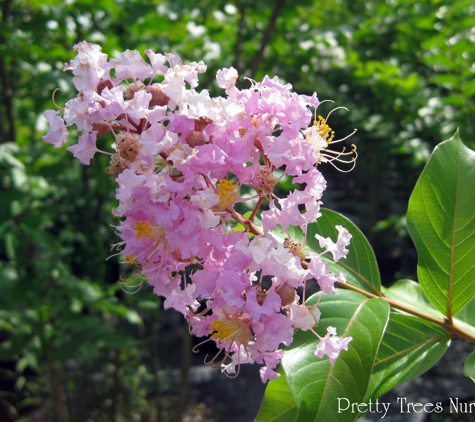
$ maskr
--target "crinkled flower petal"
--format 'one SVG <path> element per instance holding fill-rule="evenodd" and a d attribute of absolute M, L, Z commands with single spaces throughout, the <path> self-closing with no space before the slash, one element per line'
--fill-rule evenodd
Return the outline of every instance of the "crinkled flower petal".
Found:
<path fill-rule="evenodd" d="M 48 110 L 43 113 L 43 115 L 51 125 L 51 128 L 47 134 L 42 138 L 47 142 L 52 144 L 55 148 L 59 148 L 67 142 L 68 138 L 68 132 L 64 122 L 62 118 L 58 116 L 58 112 L 53 110 Z"/>
<path fill-rule="evenodd" d="M 353 337 L 347 337 L 343 338 L 336 336 L 336 329 L 331 326 L 327 328 L 327 333 L 317 346 L 317 347 L 314 353 L 317 357 L 321 358 L 326 355 L 328 356 L 331 364 L 334 364 L 339 355 L 342 350 L 348 350 L 348 345 L 351 341 Z"/>

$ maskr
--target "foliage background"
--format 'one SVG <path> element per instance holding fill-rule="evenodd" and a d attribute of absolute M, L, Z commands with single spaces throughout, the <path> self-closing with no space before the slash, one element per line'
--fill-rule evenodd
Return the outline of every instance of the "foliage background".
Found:
<path fill-rule="evenodd" d="M 145 285 L 137 295 L 126 295 L 116 281 L 128 271 L 115 257 L 108 260 L 111 244 L 118 242 L 113 226 L 114 182 L 103 172 L 107 159 L 98 156 L 88 168 L 80 165 L 66 150 L 56 150 L 40 139 L 47 129 L 41 112 L 54 106 L 51 93 L 59 87 L 55 100 L 60 105 L 75 94 L 70 74 L 61 72 L 64 64 L 75 56 L 71 46 L 83 40 L 100 43 L 110 57 L 126 49 L 173 51 L 186 60 L 204 60 L 209 66 L 199 85 L 219 94 L 213 78 L 218 68 L 234 66 L 241 75 L 254 79 L 276 75 L 293 85 L 296 92 L 310 94 L 316 90 L 321 100 L 331 99 L 351 112 L 335 111 L 329 122 L 339 138 L 358 128 L 352 139 L 360 155 L 355 171 L 345 175 L 328 166 L 321 167 L 329 184 L 323 204 L 348 216 L 364 231 L 375 249 L 385 286 L 397 279 L 415 277 L 416 255 L 404 224 L 408 198 L 432 148 L 459 128 L 462 139 L 475 139 L 475 6 L 471 0 L 395 0 L 261 1 L 239 0 L 111 1 L 2 0 L 0 4 L 0 342 L 0 420 L 110 421 L 251 420 L 245 396 L 231 388 L 234 405 L 222 408 L 213 397 L 204 398 L 188 387 L 193 365 L 202 365 L 203 356 L 191 356 L 192 341 L 183 322 L 161 308 L 160 301 Z M 245 373 L 231 384 L 248 389 L 259 381 L 256 373 Z M 318 110 L 324 116 L 335 106 L 325 103 Z"/>

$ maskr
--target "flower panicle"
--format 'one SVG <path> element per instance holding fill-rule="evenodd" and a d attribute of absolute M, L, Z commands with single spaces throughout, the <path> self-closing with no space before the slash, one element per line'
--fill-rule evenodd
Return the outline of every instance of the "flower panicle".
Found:
<path fill-rule="evenodd" d="M 204 61 L 185 63 L 177 55 L 146 50 L 144 57 L 137 51 L 127 50 L 111 60 L 98 45 L 82 42 L 73 47 L 77 54 L 63 69 L 72 72 L 78 94 L 57 111 L 49 110 L 43 114 L 52 127 L 43 139 L 59 149 L 68 142 L 69 129 L 75 127 L 80 134 L 76 142 L 66 148 L 86 166 L 99 152 L 111 157 L 106 172 L 115 180 L 117 205 L 112 214 L 120 219 L 116 231 L 122 240 L 114 246 L 114 255 L 123 255 L 123 275 L 119 282 L 126 293 L 136 293 L 146 281 L 152 285 L 155 293 L 164 297 L 164 308 L 175 308 L 187 318 L 191 333 L 216 344 L 220 352 L 206 361 L 230 376 L 238 375 L 241 364 L 261 363 L 261 381 L 266 382 L 279 376 L 276 369 L 282 357 L 281 345 L 291 345 L 295 328 L 313 331 L 321 319 L 318 304 L 310 306 L 305 303 L 306 282 L 315 282 L 324 294 L 336 294 L 335 283 L 344 280 L 344 273 L 333 274 L 322 254 L 331 255 L 335 261 L 346 257 L 350 236 L 340 227 L 337 241 L 317 236 L 324 251 L 318 254 L 306 249 L 307 227 L 318 219 L 326 182 L 318 164 L 329 163 L 344 172 L 356 164 L 356 147 L 335 151 L 332 146 L 349 138 L 336 139 L 328 120 L 337 107 L 324 118 L 315 112 L 321 103 L 315 93 L 311 96 L 294 94 L 291 85 L 266 76 L 260 81 L 251 81 L 248 88 L 239 89 L 236 85 L 239 75 L 233 67 L 218 70 L 216 79 L 225 96 L 213 97 L 208 90 L 199 89 L 199 75 L 207 70 Z M 333 331 L 320 339 L 317 356 L 328 355 L 332 363 L 351 338 L 339 338 Z M 97 146 L 97 139 L 108 133 L 113 140 L 102 151 Z M 281 180 L 290 183 L 297 189 L 284 194 L 277 188 Z M 278 231 L 288 234 L 283 242 L 279 241 Z M 301 231 L 303 242 L 291 236 Z M 302 298 L 296 293 L 303 288 Z"/>

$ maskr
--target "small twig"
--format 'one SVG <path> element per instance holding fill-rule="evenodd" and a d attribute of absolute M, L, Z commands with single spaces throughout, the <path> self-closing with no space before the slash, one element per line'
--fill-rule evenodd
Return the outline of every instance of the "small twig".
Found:
<path fill-rule="evenodd" d="M 252 222 L 264 200 L 265 197 L 264 196 L 260 196 L 249 218 L 249 221 Z"/>

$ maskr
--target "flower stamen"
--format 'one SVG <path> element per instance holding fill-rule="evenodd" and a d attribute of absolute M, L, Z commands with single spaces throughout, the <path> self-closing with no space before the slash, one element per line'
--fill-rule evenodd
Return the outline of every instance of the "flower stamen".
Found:
<path fill-rule="evenodd" d="M 328 113 L 327 117 L 316 116 L 316 110 L 313 125 L 304 131 L 306 141 L 312 145 L 317 156 L 317 164 L 329 162 L 338 170 L 344 172 L 350 171 L 354 168 L 356 159 L 357 158 L 356 147 L 352 143 L 352 150 L 349 152 L 345 152 L 346 148 L 344 148 L 339 152 L 333 151 L 328 148 L 330 144 L 341 142 L 347 139 L 355 133 L 356 129 L 350 134 L 342 139 L 334 140 L 335 133 L 327 123 L 329 117 L 336 109 L 344 109 L 348 111 L 348 109 L 344 107 L 336 107 Z M 349 170 L 343 170 L 336 166 L 332 161 L 336 161 L 347 164 L 353 164 Z M 338 158 L 342 156 L 349 156 L 353 156 L 348 160 L 344 160 Z"/>
<path fill-rule="evenodd" d="M 223 179 L 217 182 L 216 189 L 217 193 L 220 198 L 220 203 L 223 207 L 227 207 L 234 202 L 235 202 L 238 196 L 238 186 L 231 180 Z"/>

